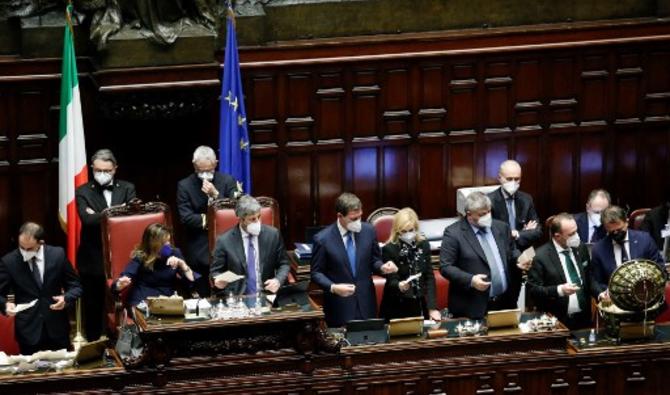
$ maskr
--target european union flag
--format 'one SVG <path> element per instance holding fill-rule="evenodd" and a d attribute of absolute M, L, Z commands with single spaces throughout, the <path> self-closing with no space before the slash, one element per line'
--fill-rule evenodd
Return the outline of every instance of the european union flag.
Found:
<path fill-rule="evenodd" d="M 220 106 L 220 159 L 219 170 L 224 173 L 228 173 L 241 183 L 244 193 L 251 194 L 250 149 L 240 69 L 235 26 L 234 12 L 229 2 L 228 4 L 227 32 Z"/>

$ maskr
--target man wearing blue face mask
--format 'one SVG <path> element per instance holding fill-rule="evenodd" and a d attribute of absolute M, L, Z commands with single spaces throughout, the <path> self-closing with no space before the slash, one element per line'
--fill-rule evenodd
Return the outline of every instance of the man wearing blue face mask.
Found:
<path fill-rule="evenodd" d="M 515 241 L 517 248 L 522 251 L 531 246 L 541 238 L 542 234 L 541 226 L 539 226 L 539 218 L 536 212 L 532 196 L 519 190 L 522 174 L 522 170 L 520 164 L 514 160 L 507 160 L 500 164 L 498 177 L 501 187 L 488 195 L 492 204 L 492 214 L 493 218 L 507 223 L 510 227 L 512 236 Z"/>
<path fill-rule="evenodd" d="M 257 200 L 250 196 L 244 195 L 238 200 L 235 211 L 236 215 L 239 219 L 239 224 L 218 237 L 214 251 L 211 273 L 215 291 L 231 292 L 236 295 L 244 294 L 253 296 L 264 290 L 275 294 L 280 286 L 285 283 L 290 269 L 289 262 L 281 235 L 278 230 L 270 226 L 261 224 L 261 207 Z M 228 271 L 233 272 L 246 278 L 230 283 L 215 277 Z"/>
<path fill-rule="evenodd" d="M 126 204 L 136 196 L 135 187 L 132 183 L 116 179 L 117 161 L 113 153 L 108 149 L 99 149 L 91 158 L 92 180 L 78 188 L 75 194 L 78 214 L 82 224 L 81 239 L 77 252 L 77 265 L 81 280 L 84 293 L 82 301 L 86 338 L 90 341 L 98 339 L 101 335 L 103 330 L 106 283 L 102 255 L 101 228 L 102 211 L 109 207 Z"/>
<path fill-rule="evenodd" d="M 516 249 L 508 223 L 491 218 L 491 200 L 481 192 L 473 192 L 466 198 L 465 207 L 466 217 L 446 228 L 443 236 L 440 253 L 440 273 L 450 281 L 449 294 L 449 313 L 455 317 L 466 317 L 472 319 L 483 319 L 489 310 L 499 310 L 516 308 L 521 282 L 521 269 L 529 266 L 529 262 L 517 262 L 520 252 Z"/>
<path fill-rule="evenodd" d="M 78 278 L 66 256 L 62 248 L 44 244 L 44 231 L 42 226 L 28 221 L 20 227 L 18 240 L 19 248 L 5 255 L 0 262 L 0 313 L 15 316 L 15 327 L 16 337 L 22 354 L 29 355 L 41 350 L 56 350 L 69 347 L 69 322 L 67 308 L 73 305 L 82 292 Z M 17 312 L 17 305 L 34 303 L 31 307 Z M 7 293 L 14 293 L 15 303 L 7 302 Z"/>
<path fill-rule="evenodd" d="M 235 198 L 238 192 L 237 183 L 233 177 L 216 171 L 218 162 L 214 150 L 207 146 L 199 146 L 194 152 L 192 161 L 194 173 L 179 181 L 177 189 L 177 205 L 180 221 L 185 226 L 186 246 L 186 260 L 203 276 L 197 283 L 196 288 L 201 297 L 210 295 L 210 287 L 207 280 L 209 271 L 209 258 L 210 254 L 207 236 L 207 228 L 206 215 L 209 203 L 218 198 Z"/>

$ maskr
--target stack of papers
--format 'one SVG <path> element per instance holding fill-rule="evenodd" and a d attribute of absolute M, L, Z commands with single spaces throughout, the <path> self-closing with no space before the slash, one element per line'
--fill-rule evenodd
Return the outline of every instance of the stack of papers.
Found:
<path fill-rule="evenodd" d="M 295 244 L 295 248 L 294 252 L 296 256 L 299 260 L 307 260 L 311 259 L 312 255 L 312 245 L 307 243 L 299 243 L 297 242 L 293 244 Z"/>

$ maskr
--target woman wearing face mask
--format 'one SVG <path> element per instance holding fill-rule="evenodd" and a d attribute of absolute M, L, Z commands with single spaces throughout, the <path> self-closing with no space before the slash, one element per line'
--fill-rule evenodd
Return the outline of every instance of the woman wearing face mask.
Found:
<path fill-rule="evenodd" d="M 200 275 L 192 270 L 185 262 L 180 251 L 170 244 L 170 230 L 162 224 L 155 223 L 148 226 L 144 231 L 141 242 L 134 250 L 131 255 L 132 259 L 121 274 L 120 278 L 115 281 L 113 288 L 117 293 L 131 285 L 128 301 L 129 305 L 136 305 L 150 296 L 173 295 L 179 282 L 187 288 L 191 288 Z"/>
<path fill-rule="evenodd" d="M 436 320 L 441 320 L 440 313 L 436 308 L 435 293 L 435 281 L 430 259 L 430 247 L 428 242 L 418 231 L 418 218 L 415 212 L 410 208 L 404 208 L 395 214 L 390 237 L 382 250 L 383 262 L 393 261 L 399 269 L 396 273 L 388 274 L 380 309 L 380 316 L 388 320 L 396 318 L 419 316 Z M 420 277 L 411 281 L 407 281 L 409 277 L 420 274 Z"/>

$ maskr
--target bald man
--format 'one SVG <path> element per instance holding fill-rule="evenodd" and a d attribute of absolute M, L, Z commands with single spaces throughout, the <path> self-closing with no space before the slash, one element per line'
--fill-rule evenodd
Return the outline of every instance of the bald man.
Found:
<path fill-rule="evenodd" d="M 518 249 L 522 251 L 539 241 L 542 236 L 542 231 L 534 205 L 532 197 L 528 194 L 519 190 L 522 176 L 522 169 L 518 162 L 511 160 L 506 160 L 500 165 L 498 177 L 501 187 L 488 195 L 492 203 L 492 214 L 493 218 L 505 222 L 510 226 L 512 235 Z"/>

